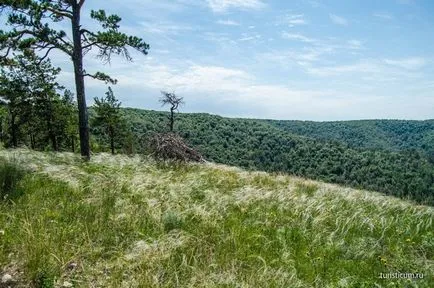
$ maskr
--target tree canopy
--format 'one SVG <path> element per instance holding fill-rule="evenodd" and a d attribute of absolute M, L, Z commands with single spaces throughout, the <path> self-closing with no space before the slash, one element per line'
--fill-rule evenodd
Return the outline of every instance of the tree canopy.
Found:
<path fill-rule="evenodd" d="M 121 55 L 128 60 L 132 59 L 128 50 L 130 47 L 146 55 L 150 46 L 139 37 L 127 35 L 119 30 L 121 19 L 118 15 L 107 15 L 104 10 L 91 11 L 89 16 L 100 24 L 102 30 L 94 31 L 86 28 L 81 21 L 81 12 L 86 0 L 5 0 L 0 3 L 0 11 L 8 13 L 6 24 L 12 28 L 7 31 L 0 30 L 0 62 L 7 63 L 10 59 L 11 54 L 15 51 L 24 51 L 28 50 L 37 51 L 42 54 L 39 61 L 43 61 L 48 58 L 52 50 L 58 50 L 64 52 L 73 61 L 79 120 L 80 148 L 82 156 L 89 160 L 90 155 L 88 117 L 85 93 L 84 77 L 90 77 L 113 84 L 117 81 L 102 72 L 87 72 L 83 66 L 83 57 L 93 49 L 97 49 L 97 56 L 105 63 L 110 62 L 112 55 Z M 72 27 L 72 36 L 58 27 L 57 22 L 66 22 Z"/>
<path fill-rule="evenodd" d="M 94 99 L 95 103 L 93 107 L 94 109 L 95 115 L 92 122 L 94 129 L 101 128 L 104 135 L 108 136 L 110 144 L 110 149 L 112 154 L 115 154 L 115 144 L 116 138 L 119 138 L 123 128 L 121 115 L 120 114 L 120 109 L 121 103 L 114 95 L 114 93 L 111 87 L 109 87 L 105 97 L 97 98 L 96 96 Z"/>

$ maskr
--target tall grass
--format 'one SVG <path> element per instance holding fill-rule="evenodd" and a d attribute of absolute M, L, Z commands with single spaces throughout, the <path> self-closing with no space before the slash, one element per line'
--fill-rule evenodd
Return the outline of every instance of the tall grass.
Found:
<path fill-rule="evenodd" d="M 24 177 L 26 175 L 26 171 L 18 164 L 16 160 L 9 160 L 3 157 L 0 157 L 0 201 L 4 201 L 13 200 L 17 198 L 21 195 L 22 191 L 20 186 L 20 182 Z"/>
<path fill-rule="evenodd" d="M 91 163 L 81 163 L 72 155 L 60 154 L 56 155 L 24 151 L 17 157 L 38 171 L 31 177 L 25 177 L 20 183 L 24 193 L 12 204 L 0 203 L 0 250 L 0 272 L 11 274 L 23 286 L 45 287 L 60 286 L 67 281 L 77 287 L 431 287 L 434 255 L 433 209 L 374 193 L 356 190 L 280 175 L 242 171 L 231 167 L 211 165 L 183 165 L 167 163 L 157 163 L 152 160 L 102 154 L 95 156 Z M 379 279 L 380 272 L 412 272 L 424 273 L 424 280 Z M 8 156 L 12 152 L 0 152 Z"/>

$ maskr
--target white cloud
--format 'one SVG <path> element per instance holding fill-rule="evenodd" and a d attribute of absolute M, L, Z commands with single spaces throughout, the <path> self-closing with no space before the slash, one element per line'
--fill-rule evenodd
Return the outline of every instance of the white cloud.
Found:
<path fill-rule="evenodd" d="M 378 118 L 378 114 L 386 118 L 397 118 L 403 115 L 409 115 L 407 109 L 408 103 L 404 101 L 390 102 L 391 98 L 386 96 L 375 90 L 369 95 L 357 91 L 321 89 L 304 89 L 290 88 L 284 85 L 273 85 L 261 83 L 246 71 L 216 66 L 206 66 L 194 64 L 184 70 L 172 70 L 164 66 L 158 66 L 148 70 L 152 71 L 148 83 L 142 81 L 139 85 L 151 85 L 157 90 L 163 89 L 174 90 L 185 98 L 187 103 L 201 102 L 207 105 L 207 112 L 212 112 L 216 104 L 222 108 L 218 113 L 229 116 L 283 119 L 305 119 L 324 120 L 372 118 Z M 341 71 L 354 71 L 360 69 L 371 71 L 377 67 L 366 64 L 358 67 L 347 67 Z M 429 109 L 424 108 L 424 113 L 428 113 Z M 238 107 L 237 110 L 231 110 L 231 107 Z M 391 109 L 384 110 L 386 106 Z M 332 116 L 329 111 L 333 111 Z"/>
<path fill-rule="evenodd" d="M 274 51 L 265 53 L 258 55 L 258 61 L 267 61 L 267 62 L 271 61 L 278 64 L 282 67 L 287 68 L 293 66 L 296 64 L 303 68 L 311 65 L 309 63 L 319 60 L 320 52 L 308 49 L 305 51 L 300 51 L 302 52 L 290 50 L 286 51 Z"/>
<path fill-rule="evenodd" d="M 359 40 L 353 39 L 348 41 L 347 40 L 348 47 L 349 49 L 358 50 L 363 49 L 363 42 Z"/>
<path fill-rule="evenodd" d="M 378 18 L 380 18 L 384 20 L 392 20 L 393 18 L 394 17 L 390 14 L 388 13 L 376 12 L 378 13 L 373 13 L 372 16 Z"/>
<path fill-rule="evenodd" d="M 159 59 L 147 57 L 140 61 L 128 63 L 114 59 L 112 66 L 105 66 L 104 71 L 118 79 L 119 83 L 115 88 L 117 94 L 126 107 L 142 107 L 148 109 L 160 109 L 158 99 L 160 90 L 174 91 L 186 99 L 187 104 L 182 111 L 216 113 L 224 116 L 285 119 L 322 120 L 335 120 L 365 118 L 426 118 L 433 113 L 428 103 L 434 104 L 429 91 L 421 89 L 421 84 L 414 88 L 405 85 L 403 90 L 397 91 L 391 98 L 389 89 L 396 87 L 396 82 L 405 79 L 412 83 L 419 83 L 410 78 L 414 73 L 398 67 L 388 65 L 380 60 L 370 59 L 347 65 L 315 67 L 308 56 L 299 55 L 295 53 L 283 56 L 293 57 L 293 61 L 309 73 L 318 76 L 337 76 L 331 85 L 324 84 L 319 86 L 312 84 L 303 88 L 298 85 L 270 84 L 255 77 L 246 70 L 230 68 L 222 66 L 202 65 L 184 60 L 160 63 Z M 98 95 L 103 95 L 106 87 L 99 82 L 87 78 L 86 85 L 89 99 Z M 341 79 L 347 79 L 353 86 L 366 84 L 372 86 L 369 90 L 342 88 Z M 61 74 L 62 83 L 72 83 L 73 73 L 66 71 Z M 89 69 L 99 65 L 96 59 L 89 58 L 87 63 Z M 399 96 L 413 94 L 411 100 L 402 96 L 402 101 L 395 101 Z M 383 87 L 390 84 L 383 92 L 379 87 Z M 359 81 L 353 81 L 356 72 Z M 426 100 L 414 101 L 415 97 Z M 409 104 L 413 108 L 408 110 Z"/>
<path fill-rule="evenodd" d="M 258 40 L 262 38 L 263 37 L 259 34 L 250 35 L 246 34 L 243 34 L 243 37 L 237 40 L 240 41 L 247 41 Z"/>
<path fill-rule="evenodd" d="M 301 34 L 295 33 L 282 32 L 281 36 L 283 39 L 294 40 L 309 43 L 313 43 L 317 42 L 317 40 L 312 38 L 307 37 Z"/>
<path fill-rule="evenodd" d="M 166 35 L 170 34 L 175 35 L 179 34 L 181 32 L 190 31 L 194 30 L 194 28 L 190 26 L 182 24 L 178 24 L 169 22 L 141 22 L 140 25 L 142 30 L 147 33 L 152 34 L 162 35 Z M 130 28 L 130 30 L 133 30 L 133 28 Z"/>
<path fill-rule="evenodd" d="M 308 22 L 305 18 L 304 14 L 300 14 L 286 13 L 287 14 L 280 15 L 277 17 L 275 22 L 274 23 L 275 26 L 280 26 L 293 27 L 301 25 L 305 25 L 309 23 Z"/>
<path fill-rule="evenodd" d="M 250 78 L 250 76 L 245 72 L 241 70 L 231 69 L 215 66 L 203 66 L 194 64 L 189 67 L 183 72 L 172 71 L 167 67 L 154 67 L 154 72 L 152 77 L 151 75 L 150 84 L 154 88 L 159 88 L 164 86 L 168 87 L 172 90 L 190 91 L 191 90 L 205 92 L 209 92 L 218 90 L 231 91 L 238 89 L 240 83 Z"/>
<path fill-rule="evenodd" d="M 331 20 L 334 24 L 345 26 L 348 25 L 348 20 L 340 16 L 338 16 L 334 14 L 329 14 L 329 16 Z"/>
<path fill-rule="evenodd" d="M 307 22 L 304 18 L 304 15 L 302 14 L 288 14 L 290 15 L 286 15 L 284 21 L 285 23 L 292 27 L 298 25 L 303 25 L 307 24 Z"/>
<path fill-rule="evenodd" d="M 317 76 L 327 77 L 343 75 L 358 74 L 360 78 L 358 79 L 373 81 L 400 81 L 418 78 L 422 75 L 415 72 L 427 63 L 423 58 L 408 58 L 406 59 L 400 59 L 396 60 L 386 59 L 362 59 L 355 63 L 346 65 L 336 65 L 316 67 L 308 67 L 306 71 L 310 74 Z"/>
<path fill-rule="evenodd" d="M 283 32 L 281 36 L 282 38 L 306 43 L 306 45 L 300 49 L 284 50 L 275 50 L 271 53 L 264 53 L 260 54 L 260 57 L 264 57 L 270 61 L 280 64 L 280 66 L 285 67 L 291 66 L 291 64 L 296 63 L 304 68 L 307 67 L 307 63 L 320 61 L 328 64 L 331 58 L 324 57 L 339 53 L 339 55 L 345 54 L 349 54 L 353 55 L 365 49 L 363 41 L 355 39 L 344 41 L 337 39 L 317 39 L 308 37 L 302 34 Z"/>
<path fill-rule="evenodd" d="M 157 66 L 150 69 L 150 78 L 147 82 L 139 81 L 134 81 L 127 75 L 119 79 L 123 86 L 127 80 L 127 86 L 138 85 L 148 85 L 155 89 L 164 89 L 177 91 L 181 95 L 185 96 L 186 101 L 200 101 L 203 96 L 207 98 L 208 103 L 219 103 L 229 107 L 244 107 L 247 111 L 238 112 L 238 115 L 228 115 L 226 111 L 220 111 L 220 114 L 225 114 L 229 116 L 242 116 L 246 117 L 277 118 L 287 119 L 291 117 L 308 117 L 307 114 L 311 114 L 311 118 L 320 115 L 325 115 L 329 109 L 335 109 L 349 105 L 352 100 L 340 98 L 336 98 L 333 91 L 322 91 L 290 89 L 283 85 L 258 84 L 255 78 L 245 71 L 215 66 L 192 65 L 184 71 L 174 71 L 165 66 Z"/>
<path fill-rule="evenodd" d="M 375 44 L 368 35 L 354 34 L 332 38 L 323 33 L 323 26 L 319 19 L 315 19 L 315 31 L 300 30 L 312 19 L 302 12 L 272 11 L 271 7 L 261 19 L 245 19 L 235 13 L 235 9 L 262 9 L 269 1 L 213 1 L 217 12 L 231 12 L 210 17 L 211 24 L 230 25 L 226 27 L 216 25 L 199 27 L 203 23 L 194 17 L 190 19 L 184 18 L 193 13 L 193 8 L 200 7 L 197 12 L 212 16 L 208 0 L 124 0 L 149 8 L 151 12 L 143 14 L 136 6 L 123 4 L 126 8 L 120 15 L 128 18 L 121 29 L 133 35 L 141 36 L 152 45 L 149 56 L 134 56 L 135 63 L 113 61 L 111 66 L 105 66 L 91 57 L 87 57 L 86 68 L 89 73 L 101 70 L 118 79 L 119 83 L 115 88 L 118 96 L 126 106 L 150 109 L 161 109 L 158 103 L 159 91 L 163 89 L 174 90 L 186 99 L 185 112 L 209 112 L 228 116 L 294 119 L 330 120 L 335 119 L 400 117 L 414 118 L 429 117 L 434 113 L 432 70 L 429 66 L 433 58 L 405 57 L 413 54 L 398 54 L 391 56 L 376 55 Z M 62 75 L 62 84 L 73 86 L 73 75 L 70 61 L 62 55 L 55 59 L 65 69 Z M 89 100 L 96 96 L 104 95 L 106 87 L 100 82 L 86 79 L 87 96 Z M 279 19 L 285 20 L 277 30 L 265 31 Z M 346 25 L 356 24 L 356 20 L 341 17 Z M 374 15 L 371 10 L 368 17 L 378 17 L 388 19 L 388 15 Z M 165 38 L 176 40 L 175 44 L 164 42 Z M 267 43 L 263 46 L 253 45 L 254 41 Z M 245 29 L 241 31 L 235 25 L 242 24 Z M 112 11 L 120 10 L 122 3 L 116 6 Z M 287 27 L 297 25 L 297 30 Z M 353 56 L 365 52 L 365 56 Z M 253 2 L 262 4 L 254 7 Z M 399 97 L 406 100 L 394 101 Z"/>
<path fill-rule="evenodd" d="M 394 66 L 400 67 L 409 70 L 417 70 L 421 68 L 427 64 L 427 63 L 426 59 L 418 57 L 411 57 L 413 58 L 395 59 L 384 59 L 384 62 L 389 65 Z"/>
<path fill-rule="evenodd" d="M 232 20 L 226 19 L 228 20 L 223 20 L 221 19 L 217 21 L 217 24 L 229 26 L 240 26 L 240 23 Z"/>
<path fill-rule="evenodd" d="M 207 40 L 205 41 L 210 41 L 216 43 L 221 47 L 232 47 L 235 45 L 237 45 L 237 41 L 231 37 L 231 35 L 227 33 L 226 33 L 207 32 L 203 34 L 203 39 Z"/>
<path fill-rule="evenodd" d="M 312 75 L 325 77 L 336 76 L 344 74 L 355 73 L 375 73 L 379 71 L 378 65 L 370 62 L 371 61 L 361 61 L 355 64 L 345 65 L 326 66 L 318 67 L 308 67 L 307 72 Z"/>
<path fill-rule="evenodd" d="M 261 0 L 207 0 L 209 6 L 213 11 L 214 12 L 219 13 L 224 12 L 231 8 L 240 9 L 251 9 L 258 10 L 266 6 L 265 5 Z"/>
<path fill-rule="evenodd" d="M 315 1 L 308 1 L 312 8 L 317 8 L 321 7 L 321 4 L 319 2 Z"/>
<path fill-rule="evenodd" d="M 244 42 L 245 41 L 250 41 L 259 39 L 262 37 L 259 35 L 255 35 L 257 36 L 248 36 L 240 38 L 238 41 Z"/>

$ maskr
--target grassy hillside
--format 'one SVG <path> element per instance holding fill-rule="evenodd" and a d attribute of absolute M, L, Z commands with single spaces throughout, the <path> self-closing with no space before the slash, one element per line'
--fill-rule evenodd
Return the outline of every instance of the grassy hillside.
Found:
<path fill-rule="evenodd" d="M 396 198 L 288 176 L 246 171 L 234 168 L 212 164 L 198 164 L 178 165 L 167 163 L 157 163 L 150 159 L 102 154 L 94 155 L 90 163 L 82 163 L 75 155 L 66 153 L 58 154 L 41 153 L 24 150 L 4 151 L 0 152 L 0 175 L 11 174 L 19 176 L 16 163 L 28 170 L 12 183 L 0 185 L 1 193 L 8 186 L 10 196 L 0 202 L 0 272 L 9 274 L 21 286 L 51 287 L 55 286 L 73 287 L 431 287 L 434 268 L 433 208 L 416 205 Z M 424 278 L 417 280 L 379 279 L 380 273 L 424 273 Z"/>
<path fill-rule="evenodd" d="M 244 119 L 234 119 L 206 114 L 179 114 L 177 118 L 176 129 L 191 145 L 199 150 L 208 159 L 215 162 L 255 170 L 274 172 L 279 171 L 314 179 L 377 191 L 407 199 L 412 199 L 424 204 L 434 205 L 434 162 L 430 162 L 424 153 L 416 151 L 392 151 L 396 149 L 365 149 L 350 146 L 346 143 L 312 138 L 293 134 L 264 120 Z M 153 133 L 167 131 L 167 113 L 134 109 L 123 109 L 124 116 L 136 137 L 136 151 L 142 152 L 148 139 Z M 340 129 L 331 129 L 334 134 Z M 94 134 L 98 140 L 98 134 L 95 130 Z M 352 141 L 359 139 L 355 135 Z"/>

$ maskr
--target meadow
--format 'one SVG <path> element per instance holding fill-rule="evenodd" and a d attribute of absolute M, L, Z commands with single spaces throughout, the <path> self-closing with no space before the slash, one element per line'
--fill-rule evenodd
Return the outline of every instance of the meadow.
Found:
<path fill-rule="evenodd" d="M 70 153 L 46 153 L 21 149 L 0 151 L 0 190 L 2 197 L 0 204 L 0 274 L 11 276 L 14 287 L 432 287 L 434 266 L 433 208 L 374 192 L 363 191 L 276 173 L 250 172 L 237 168 L 210 163 L 202 164 L 182 164 L 170 162 L 158 162 L 148 157 L 101 154 L 95 154 L 90 162 L 82 162 L 78 155 Z M 396 273 L 423 273 L 423 279 L 380 279 L 380 273 Z"/>

